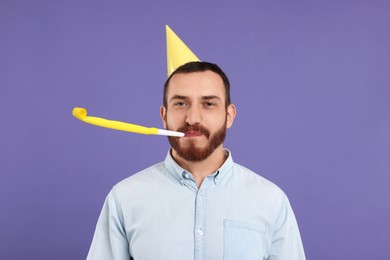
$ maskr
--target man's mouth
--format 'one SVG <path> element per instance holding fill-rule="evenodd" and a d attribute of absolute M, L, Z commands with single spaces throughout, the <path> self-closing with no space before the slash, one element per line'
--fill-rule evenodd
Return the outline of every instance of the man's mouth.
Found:
<path fill-rule="evenodd" d="M 185 134 L 184 138 L 185 137 L 195 137 L 203 135 L 203 133 L 199 131 L 186 131 Z"/>

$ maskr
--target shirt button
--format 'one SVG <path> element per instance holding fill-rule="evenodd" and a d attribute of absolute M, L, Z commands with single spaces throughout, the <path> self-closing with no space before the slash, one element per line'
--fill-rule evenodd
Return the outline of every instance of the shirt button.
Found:
<path fill-rule="evenodd" d="M 185 173 L 184 176 L 184 177 L 188 179 L 190 177 L 189 173 Z"/>
<path fill-rule="evenodd" d="M 203 230 L 202 229 L 198 229 L 197 232 L 198 235 L 201 236 L 204 234 Z"/>

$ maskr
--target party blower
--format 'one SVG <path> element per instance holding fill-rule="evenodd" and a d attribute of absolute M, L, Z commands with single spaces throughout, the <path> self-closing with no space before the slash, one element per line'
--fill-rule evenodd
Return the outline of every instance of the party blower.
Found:
<path fill-rule="evenodd" d="M 184 133 L 156 128 L 152 127 L 146 127 L 138 125 L 117 121 L 104 119 L 99 117 L 87 116 L 87 110 L 84 108 L 75 107 L 72 112 L 73 116 L 86 123 L 98 126 L 112 129 L 117 130 L 124 131 L 141 134 L 152 135 L 158 135 L 178 137 L 184 137 Z"/>

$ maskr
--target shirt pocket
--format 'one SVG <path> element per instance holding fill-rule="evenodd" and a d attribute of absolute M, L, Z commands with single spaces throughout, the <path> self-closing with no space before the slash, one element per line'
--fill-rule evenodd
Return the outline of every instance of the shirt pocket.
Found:
<path fill-rule="evenodd" d="M 236 259 L 245 260 L 256 260 L 267 259 L 268 255 L 268 244 L 269 244 L 265 225 L 261 223 L 252 223 L 241 221 L 228 219 L 224 219 L 224 260 L 238 260 Z"/>

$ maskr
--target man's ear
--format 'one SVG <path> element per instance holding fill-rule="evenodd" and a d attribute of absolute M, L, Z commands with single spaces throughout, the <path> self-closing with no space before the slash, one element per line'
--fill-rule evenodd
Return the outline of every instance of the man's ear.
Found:
<path fill-rule="evenodd" d="M 227 107 L 227 113 L 226 128 L 230 128 L 232 125 L 237 112 L 236 109 L 235 105 L 231 104 Z"/>
<path fill-rule="evenodd" d="M 167 128 L 166 119 L 167 114 L 166 116 L 166 114 L 167 110 L 166 112 L 166 107 L 162 106 L 160 108 L 160 116 L 165 129 Z"/>

